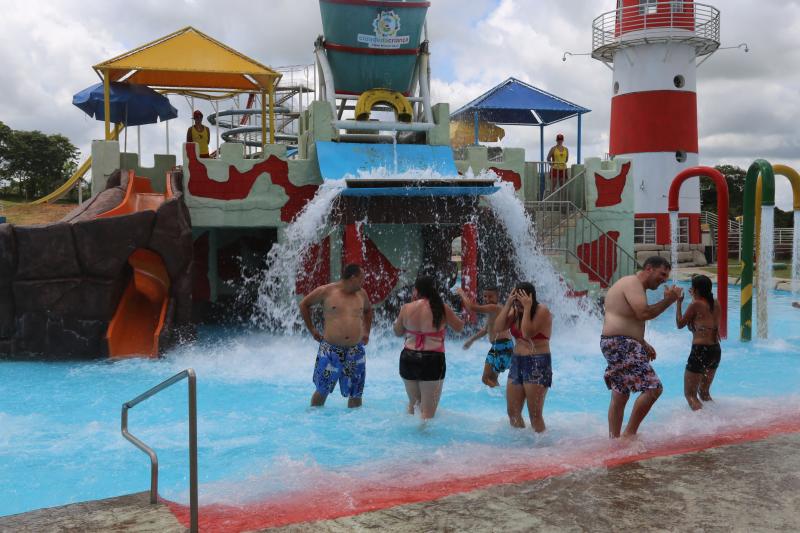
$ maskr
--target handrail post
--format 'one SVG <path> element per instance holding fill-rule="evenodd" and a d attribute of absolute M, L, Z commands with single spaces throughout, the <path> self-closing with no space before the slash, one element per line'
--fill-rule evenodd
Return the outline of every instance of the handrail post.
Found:
<path fill-rule="evenodd" d="M 196 533 L 198 530 L 199 519 L 198 474 L 197 451 L 197 412 L 196 389 L 196 375 L 194 370 L 190 368 L 186 370 L 188 377 L 188 395 L 189 417 L 189 450 L 190 472 L 190 521 L 192 533 Z"/>
<path fill-rule="evenodd" d="M 151 473 L 150 504 L 158 503 L 158 459 L 155 451 L 133 435 L 128 432 L 128 410 L 181 380 L 187 377 L 188 385 L 189 446 L 190 478 L 190 532 L 198 533 L 198 507 L 199 503 L 198 492 L 197 440 L 196 375 L 194 370 L 189 368 L 171 377 L 130 401 L 123 403 L 121 415 L 121 430 L 123 437 L 149 456 L 151 463 Z"/>

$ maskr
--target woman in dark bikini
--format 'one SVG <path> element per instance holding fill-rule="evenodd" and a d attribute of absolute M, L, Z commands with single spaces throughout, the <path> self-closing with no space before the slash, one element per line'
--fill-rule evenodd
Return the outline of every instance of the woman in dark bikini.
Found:
<path fill-rule="evenodd" d="M 711 401 L 710 388 L 721 358 L 719 338 L 720 306 L 715 305 L 710 277 L 697 275 L 692 278 L 692 284 L 689 290 L 693 301 L 688 307 L 685 314 L 682 314 L 683 294 L 678 298 L 676 308 L 676 324 L 679 329 L 687 326 L 693 334 L 693 341 L 684 376 L 684 393 L 687 401 L 692 410 L 702 409 L 702 404 L 698 399 L 698 395 L 703 402 Z"/>
<path fill-rule="evenodd" d="M 523 404 L 527 401 L 529 417 L 534 431 L 538 433 L 546 430 L 542 412 L 546 394 L 552 383 L 552 370 L 549 340 L 552 333 L 552 314 L 546 306 L 537 302 L 535 289 L 532 284 L 524 282 L 517 284 L 496 319 L 495 327 L 498 331 L 509 327 L 515 339 L 514 353 L 509 371 L 507 387 L 507 410 L 511 426 L 524 428 L 525 424 L 522 415 Z"/>
<path fill-rule="evenodd" d="M 436 290 L 433 278 L 426 276 L 421 276 L 416 280 L 413 295 L 413 302 L 403 305 L 393 327 L 396 336 L 405 336 L 405 345 L 400 357 L 399 371 L 405 385 L 409 400 L 408 410 L 409 414 L 414 414 L 416 405 L 420 405 L 422 419 L 428 419 L 434 416 L 439 402 L 446 370 L 445 355 L 445 325 L 459 333 L 463 328 L 463 322 L 448 305 L 444 304 L 441 297 Z"/>

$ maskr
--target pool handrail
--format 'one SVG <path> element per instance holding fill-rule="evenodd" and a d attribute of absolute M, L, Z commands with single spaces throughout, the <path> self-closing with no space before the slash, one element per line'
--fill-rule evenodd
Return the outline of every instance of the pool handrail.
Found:
<path fill-rule="evenodd" d="M 196 390 L 196 374 L 192 368 L 188 368 L 146 391 L 130 401 L 123 403 L 121 415 L 121 430 L 123 437 L 149 456 L 151 461 L 151 474 L 150 503 L 155 504 L 158 500 L 158 459 L 155 451 L 140 440 L 128 432 L 128 410 L 145 400 L 185 378 L 188 380 L 189 447 L 190 475 L 190 531 L 194 533 L 198 532 L 198 478 L 197 455 L 197 413 Z"/>

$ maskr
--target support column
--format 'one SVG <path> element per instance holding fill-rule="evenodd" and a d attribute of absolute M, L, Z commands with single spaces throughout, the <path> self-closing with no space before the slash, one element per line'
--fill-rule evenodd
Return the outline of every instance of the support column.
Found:
<path fill-rule="evenodd" d="M 218 270 L 218 230 L 215 228 L 209 228 L 208 249 L 208 265 L 209 295 L 209 302 L 217 302 L 218 296 L 218 283 L 219 279 Z"/>
<path fill-rule="evenodd" d="M 478 283 L 477 277 L 478 269 L 478 232 L 476 223 L 471 222 L 463 225 L 461 241 L 461 261 L 462 267 L 461 271 L 462 283 L 462 287 L 473 300 L 477 299 Z M 476 318 L 475 313 L 469 313 L 467 319 L 468 323 L 476 323 Z"/>

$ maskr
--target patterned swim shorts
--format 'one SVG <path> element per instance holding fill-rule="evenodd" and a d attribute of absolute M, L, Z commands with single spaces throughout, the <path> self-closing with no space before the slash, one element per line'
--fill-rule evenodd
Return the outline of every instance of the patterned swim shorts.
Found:
<path fill-rule="evenodd" d="M 510 339 L 502 339 L 493 342 L 485 361 L 492 369 L 496 374 L 500 374 L 509 368 L 513 354 L 514 342 Z"/>
<path fill-rule="evenodd" d="M 342 397 L 355 398 L 362 398 L 366 374 L 365 365 L 365 353 L 364 346 L 361 342 L 354 346 L 346 347 L 334 345 L 323 340 L 320 342 L 314 370 L 313 379 L 317 392 L 326 396 L 333 392 L 338 381 Z"/>
<path fill-rule="evenodd" d="M 600 346 L 603 354 L 608 363 L 604 376 L 607 387 L 611 390 L 623 394 L 627 394 L 631 392 L 641 392 L 651 389 L 657 389 L 662 387 L 661 382 L 650 363 L 648 355 L 643 345 L 637 340 L 627 336 L 601 336 Z"/>

